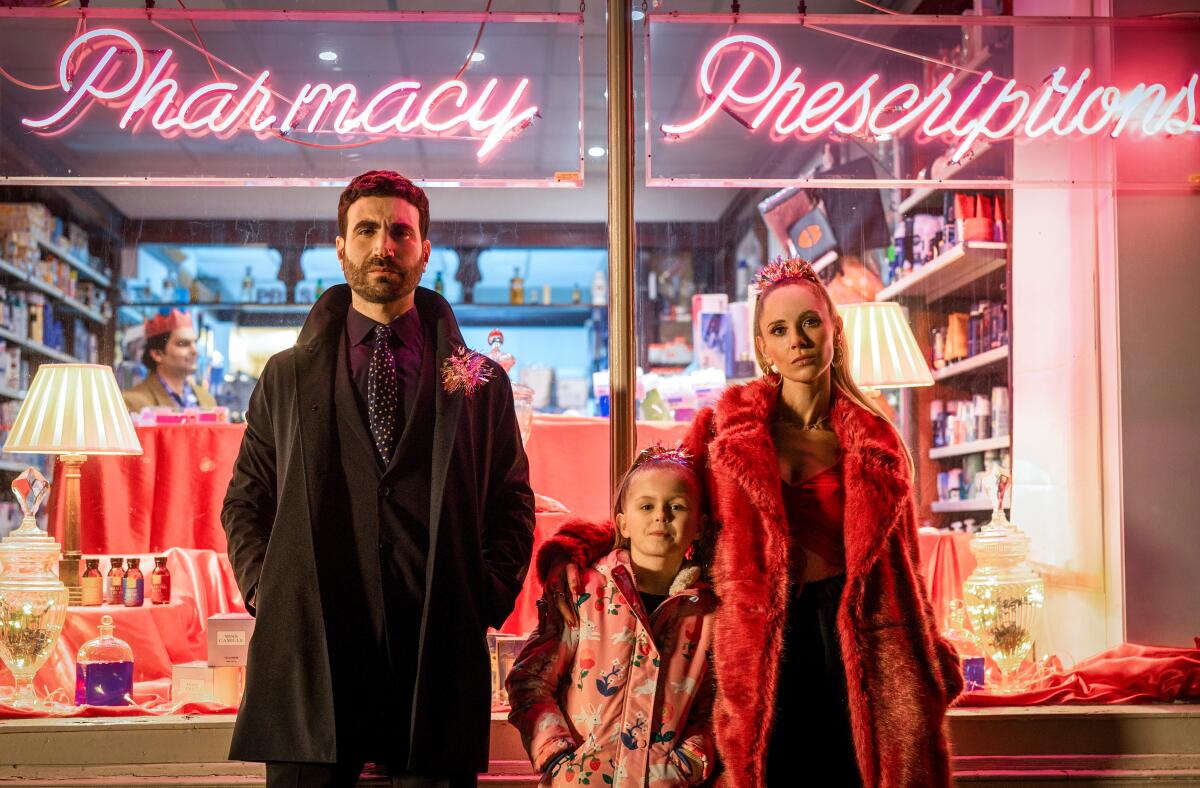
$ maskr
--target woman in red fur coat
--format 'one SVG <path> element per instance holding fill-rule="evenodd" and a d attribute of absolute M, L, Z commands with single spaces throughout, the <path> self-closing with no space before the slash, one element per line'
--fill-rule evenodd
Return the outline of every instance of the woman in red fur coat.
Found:
<path fill-rule="evenodd" d="M 963 687 L 957 656 L 940 636 L 918 569 L 911 457 L 890 421 L 849 377 L 843 325 L 825 288 L 805 261 L 786 259 L 763 268 L 754 326 L 757 358 L 765 377 L 728 390 L 715 408 L 698 413 L 686 444 L 705 468 L 717 534 L 710 573 L 721 604 L 716 612 L 714 661 L 717 690 L 713 721 L 724 785 L 751 788 L 788 785 L 899 787 L 949 786 L 951 774 L 942 718 Z M 550 598 L 571 617 L 562 593 L 574 571 L 608 548 L 611 534 L 563 531 L 542 549 L 537 562 Z"/>

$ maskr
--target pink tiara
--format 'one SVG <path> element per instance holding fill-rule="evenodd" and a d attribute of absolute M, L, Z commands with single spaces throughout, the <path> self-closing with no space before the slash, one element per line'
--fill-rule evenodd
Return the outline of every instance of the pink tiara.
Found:
<path fill-rule="evenodd" d="M 667 449 L 659 441 L 644 449 L 639 453 L 633 464 L 634 469 L 648 462 L 672 462 L 690 469 L 692 468 L 692 459 L 690 453 L 677 444 L 674 448 Z"/>
<path fill-rule="evenodd" d="M 779 257 L 758 271 L 754 282 L 760 290 L 777 285 L 788 280 L 803 279 L 819 282 L 818 276 L 809 262 L 801 258 L 787 258 Z"/>

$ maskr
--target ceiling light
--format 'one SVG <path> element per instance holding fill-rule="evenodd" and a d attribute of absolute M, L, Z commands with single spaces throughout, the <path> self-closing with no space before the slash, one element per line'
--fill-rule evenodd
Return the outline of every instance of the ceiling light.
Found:
<path fill-rule="evenodd" d="M 486 57 L 484 53 L 480 51 L 476 51 L 471 54 L 470 58 L 471 62 L 476 62 L 474 63 L 482 62 Z"/>
<path fill-rule="evenodd" d="M 599 146 L 593 146 L 587 149 L 588 155 L 592 157 L 603 157 L 606 153 L 606 148 Z"/>
<path fill-rule="evenodd" d="M 641 20 L 645 18 L 645 13 L 639 9 L 633 9 L 631 15 L 632 21 L 636 22 Z"/>
<path fill-rule="evenodd" d="M 325 62 L 334 62 L 338 60 L 338 55 L 336 52 L 329 50 L 325 50 L 318 54 L 319 59 Z"/>

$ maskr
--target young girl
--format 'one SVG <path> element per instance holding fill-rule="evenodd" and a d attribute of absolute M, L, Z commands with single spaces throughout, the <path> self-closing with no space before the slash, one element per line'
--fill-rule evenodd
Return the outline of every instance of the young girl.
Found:
<path fill-rule="evenodd" d="M 614 506 L 616 548 L 582 572 L 576 600 L 578 623 L 568 626 L 554 607 L 542 604 L 540 629 L 525 647 L 506 681 L 512 709 L 509 720 L 519 729 L 533 767 L 542 774 L 542 785 L 686 786 L 708 779 L 714 762 L 710 722 L 713 691 L 708 665 L 715 600 L 693 558 L 696 544 L 706 526 L 702 486 L 686 452 L 653 447 L 642 452 L 620 483 Z M 575 522 L 573 529 L 609 529 Z M 539 563 L 558 559 L 542 550 Z"/>

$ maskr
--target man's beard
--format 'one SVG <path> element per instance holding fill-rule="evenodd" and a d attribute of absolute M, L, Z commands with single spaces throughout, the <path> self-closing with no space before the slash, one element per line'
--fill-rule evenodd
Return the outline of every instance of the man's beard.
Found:
<path fill-rule="evenodd" d="M 393 302 L 413 292 L 419 283 L 422 271 L 416 265 L 410 268 L 394 260 L 386 261 L 376 256 L 357 263 L 352 262 L 346 266 L 347 281 L 353 292 L 370 303 L 384 304 Z M 396 278 L 372 280 L 369 272 L 373 269 L 384 269 L 394 274 Z"/>

